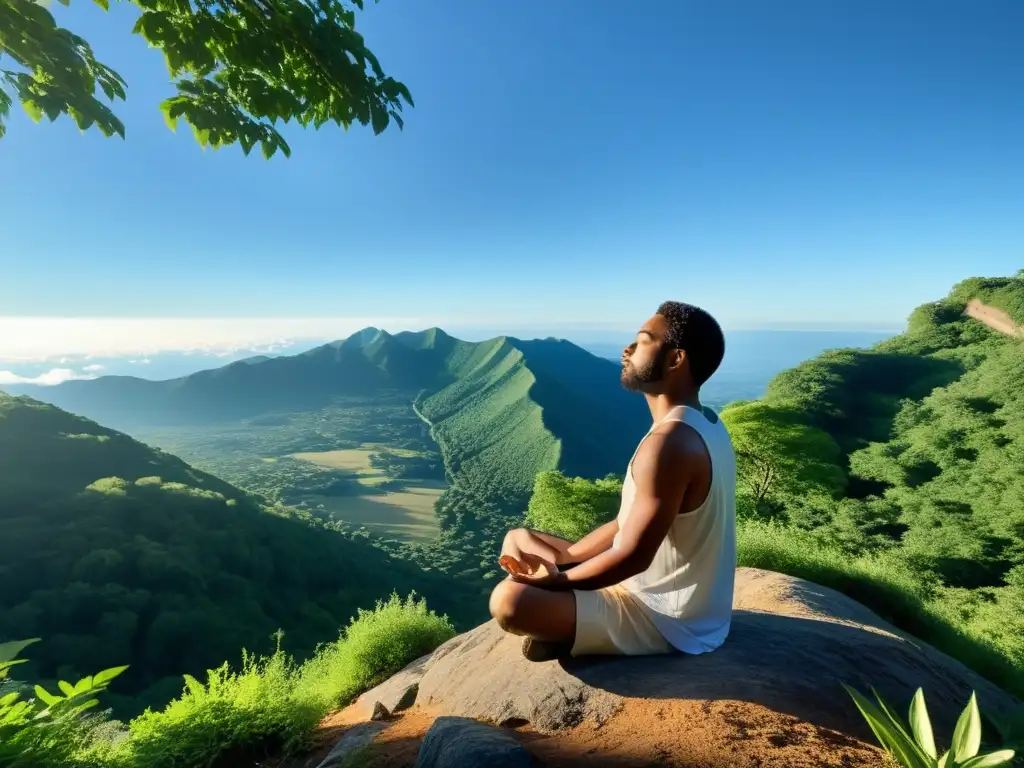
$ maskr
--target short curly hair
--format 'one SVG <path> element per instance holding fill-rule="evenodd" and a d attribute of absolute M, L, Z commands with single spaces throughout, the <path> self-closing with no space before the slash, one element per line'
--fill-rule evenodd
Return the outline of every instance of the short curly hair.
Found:
<path fill-rule="evenodd" d="M 668 346 L 683 350 L 686 354 L 691 374 L 698 388 L 705 383 L 718 368 L 724 356 L 725 348 L 725 339 L 720 325 L 708 312 L 694 305 L 672 301 L 665 301 L 658 308 L 656 313 L 666 319 L 669 330 L 664 343 Z"/>

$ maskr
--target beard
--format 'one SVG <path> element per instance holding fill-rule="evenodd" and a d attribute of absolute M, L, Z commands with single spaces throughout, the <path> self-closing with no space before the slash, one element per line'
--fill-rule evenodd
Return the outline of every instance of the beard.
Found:
<path fill-rule="evenodd" d="M 643 392 L 648 390 L 650 386 L 663 380 L 667 363 L 669 349 L 663 346 L 658 352 L 653 360 L 642 366 L 636 368 L 630 360 L 623 363 L 621 375 L 621 384 L 626 390 Z"/>

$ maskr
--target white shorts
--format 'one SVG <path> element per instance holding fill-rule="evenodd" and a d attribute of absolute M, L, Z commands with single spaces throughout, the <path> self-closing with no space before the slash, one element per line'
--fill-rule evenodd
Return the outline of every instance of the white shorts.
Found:
<path fill-rule="evenodd" d="M 576 632 L 571 656 L 593 655 L 621 655 L 632 656 L 671 653 L 673 649 L 650 620 L 634 597 L 623 587 L 616 585 L 611 587 L 592 591 L 574 590 L 576 605 Z"/>

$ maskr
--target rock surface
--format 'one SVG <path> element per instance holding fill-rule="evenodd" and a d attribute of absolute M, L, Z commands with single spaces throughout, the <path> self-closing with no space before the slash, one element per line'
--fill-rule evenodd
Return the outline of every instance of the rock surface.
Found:
<path fill-rule="evenodd" d="M 364 693 L 357 699 L 355 706 L 369 719 L 379 719 L 374 716 L 382 708 L 386 712 L 385 716 L 399 712 L 411 706 L 416 699 L 419 683 L 431 658 L 429 654 L 418 659 L 380 685 Z"/>
<path fill-rule="evenodd" d="M 659 765 L 713 768 L 862 768 L 881 764 L 872 734 L 840 684 L 844 682 L 865 691 L 872 685 L 903 714 L 915 688 L 923 686 L 938 741 L 948 744 L 956 719 L 974 689 L 983 712 L 1004 715 L 1018 703 L 1009 695 L 944 654 L 892 627 L 859 603 L 831 589 L 776 573 L 741 567 L 737 572 L 733 628 L 726 643 L 712 654 L 621 658 L 590 658 L 535 664 L 522 659 L 519 638 L 504 634 L 492 621 L 457 637 L 367 693 L 344 714 L 355 722 L 369 721 L 375 711 L 403 712 L 374 738 L 372 767 L 411 768 L 418 758 L 443 761 L 416 765 L 458 765 L 452 756 L 471 752 L 479 765 L 502 765 L 481 751 L 489 744 L 505 750 L 517 741 L 544 766 L 572 768 L 597 764 L 628 768 Z M 460 751 L 448 753 L 430 739 L 455 732 Z M 473 720 L 507 728 L 469 727 Z M 481 746 L 471 746 L 478 733 Z"/>
<path fill-rule="evenodd" d="M 534 768 L 537 764 L 531 754 L 508 732 L 470 719 L 457 717 L 440 717 L 431 726 L 424 737 L 414 768 L 518 768 Z"/>
<path fill-rule="evenodd" d="M 737 572 L 732 630 L 724 646 L 709 654 L 621 658 L 588 658 L 536 664 L 522 659 L 519 638 L 506 635 L 491 621 L 444 644 L 416 669 L 420 680 L 416 705 L 443 713 L 501 724 L 530 723 L 538 732 L 552 734 L 589 720 L 601 723 L 614 716 L 628 699 L 749 702 L 830 729 L 870 738 L 870 733 L 840 683 L 846 683 L 865 691 L 872 685 L 902 712 L 917 686 L 923 687 L 937 732 L 949 734 L 972 689 L 977 691 L 982 710 L 1003 714 L 1015 705 L 1013 698 L 948 656 L 892 627 L 859 603 L 831 589 L 777 573 L 741 567 Z"/>
<path fill-rule="evenodd" d="M 349 756 L 371 743 L 376 736 L 387 727 L 388 723 L 378 722 L 368 722 L 355 725 L 346 730 L 340 739 L 327 756 L 316 768 L 341 768 Z"/>

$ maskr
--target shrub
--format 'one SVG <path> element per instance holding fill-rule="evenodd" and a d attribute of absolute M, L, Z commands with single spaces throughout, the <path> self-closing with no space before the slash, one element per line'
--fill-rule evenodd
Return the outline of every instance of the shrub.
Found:
<path fill-rule="evenodd" d="M 273 753 L 294 753 L 310 746 L 317 724 L 334 708 L 348 703 L 364 690 L 380 682 L 451 637 L 455 632 L 449 620 L 428 610 L 425 602 L 411 595 L 403 601 L 394 593 L 387 602 L 379 602 L 374 610 L 361 610 L 337 641 L 321 647 L 311 659 L 299 666 L 279 648 L 268 658 L 256 658 L 243 652 L 242 670 L 232 673 L 227 664 L 209 672 L 206 684 L 187 676 L 184 694 L 158 713 L 149 710 L 131 722 L 129 739 L 117 745 L 117 760 L 123 764 L 152 766 L 169 765 L 207 766 L 244 764 Z"/>
<path fill-rule="evenodd" d="M 326 711 L 334 706 L 346 704 L 363 691 L 383 681 L 417 658 L 430 652 L 455 634 L 453 626 L 449 620 L 428 610 L 425 600 L 416 601 L 412 594 L 404 602 L 394 593 L 387 602 L 379 602 L 373 611 L 361 610 L 338 641 L 321 648 L 315 656 L 304 664 L 300 672 L 298 687 L 301 696 L 319 701 Z"/>

